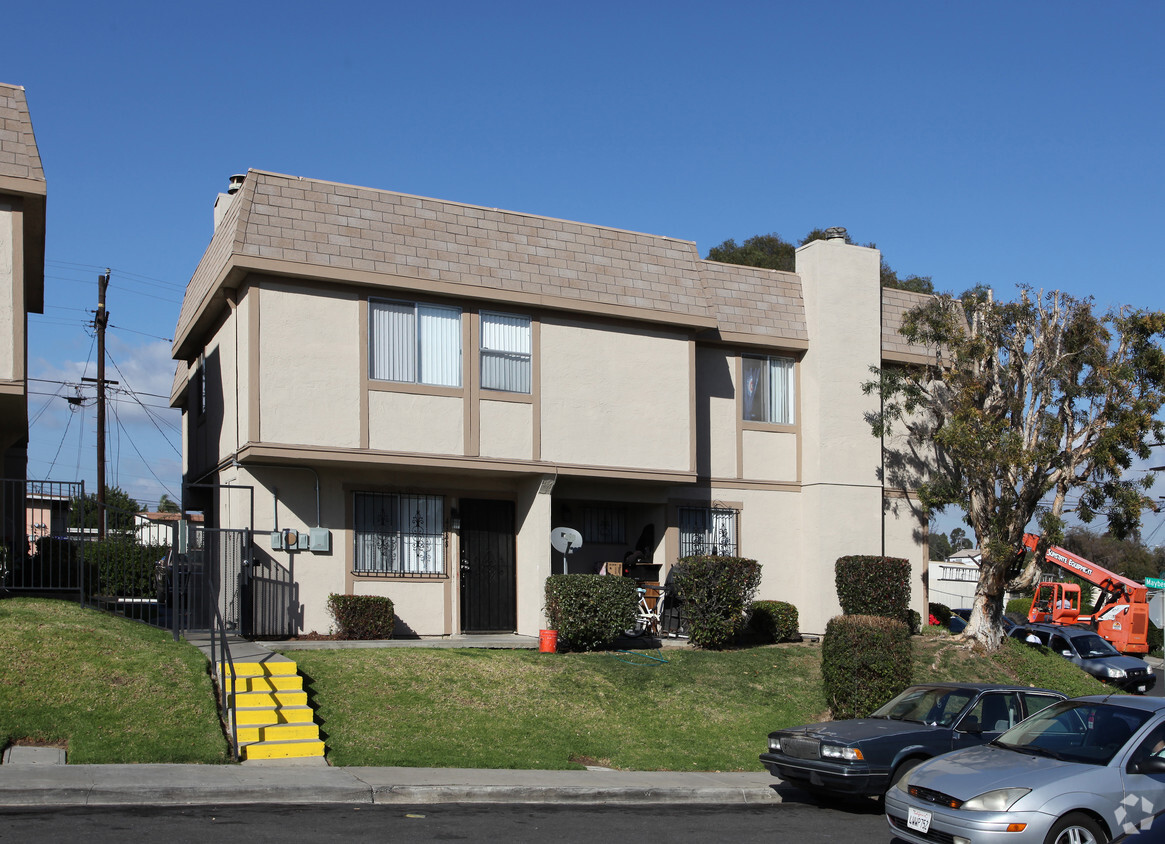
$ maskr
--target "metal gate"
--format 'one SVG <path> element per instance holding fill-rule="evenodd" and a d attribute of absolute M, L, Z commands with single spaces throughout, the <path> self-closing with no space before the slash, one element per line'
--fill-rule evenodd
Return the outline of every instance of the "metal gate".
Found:
<path fill-rule="evenodd" d="M 0 479 L 0 587 L 16 594 L 36 594 L 81 593 L 85 587 L 86 571 L 85 550 L 86 500 L 83 482 L 30 481 L 23 479 Z"/>
<path fill-rule="evenodd" d="M 209 631 L 215 627 L 215 610 L 228 634 L 244 635 L 244 592 L 251 568 L 252 551 L 251 530 L 209 528 L 185 522 L 187 534 L 184 542 L 180 536 L 176 545 L 178 553 L 171 555 L 164 575 L 166 602 L 173 616 L 173 628 L 178 631 Z"/>

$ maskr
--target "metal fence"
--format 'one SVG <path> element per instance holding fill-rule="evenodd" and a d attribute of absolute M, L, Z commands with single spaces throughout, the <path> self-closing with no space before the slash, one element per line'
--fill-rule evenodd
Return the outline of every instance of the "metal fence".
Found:
<path fill-rule="evenodd" d="M 23 479 L 0 479 L 0 585 L 8 592 L 43 594 L 79 593 L 84 589 L 87 572 L 83 526 L 86 520 L 86 500 L 83 482 L 27 481 Z"/>

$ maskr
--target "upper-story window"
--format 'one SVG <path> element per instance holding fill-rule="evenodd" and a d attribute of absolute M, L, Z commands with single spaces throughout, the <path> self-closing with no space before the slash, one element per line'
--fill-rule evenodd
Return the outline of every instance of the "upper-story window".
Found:
<path fill-rule="evenodd" d="M 369 300 L 369 378 L 381 380 L 451 387 L 461 387 L 462 354 L 461 310 L 455 307 L 375 300 Z"/>
<path fill-rule="evenodd" d="M 480 316 L 481 328 L 481 384 L 484 389 L 530 394 L 531 390 L 531 321 L 529 317 L 483 311 Z"/>
<path fill-rule="evenodd" d="M 743 366 L 743 420 L 789 425 L 794 424 L 794 362 L 793 358 L 767 356 L 763 357 L 744 356 L 742 360 Z"/>

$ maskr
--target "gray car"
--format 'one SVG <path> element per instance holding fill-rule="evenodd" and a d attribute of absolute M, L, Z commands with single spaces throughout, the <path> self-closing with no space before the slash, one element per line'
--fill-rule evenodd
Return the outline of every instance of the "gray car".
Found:
<path fill-rule="evenodd" d="M 949 754 L 919 765 L 885 794 L 886 818 L 895 836 L 915 844 L 1002 842 L 1009 844 L 1103 844 L 1120 835 L 1144 831 L 1165 805 L 1165 699 L 1107 695 L 1072 699 L 1048 707 L 985 745 Z"/>
<path fill-rule="evenodd" d="M 808 790 L 881 796 L 895 779 L 926 759 L 953 750 L 982 744 L 1033 713 L 1065 698 L 1061 692 L 1022 686 L 946 682 L 911 686 L 865 718 L 824 722 L 777 730 L 769 735 L 769 750 L 759 758 L 771 775 Z"/>
<path fill-rule="evenodd" d="M 1033 639 L 1069 660 L 1101 681 L 1135 694 L 1143 694 L 1155 687 L 1156 677 L 1148 663 L 1136 657 L 1121 654 L 1107 641 L 1091 630 L 1081 627 L 1035 623 L 1015 627 L 1009 635 L 1014 638 L 1034 644 Z"/>

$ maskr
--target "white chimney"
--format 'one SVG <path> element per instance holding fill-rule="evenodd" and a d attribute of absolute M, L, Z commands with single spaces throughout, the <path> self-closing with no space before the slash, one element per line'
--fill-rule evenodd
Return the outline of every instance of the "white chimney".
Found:
<path fill-rule="evenodd" d="M 235 195 L 241 188 L 246 177 L 245 174 L 235 174 L 229 177 L 229 183 L 227 192 L 218 194 L 214 206 L 214 225 L 216 230 L 232 203 Z"/>

